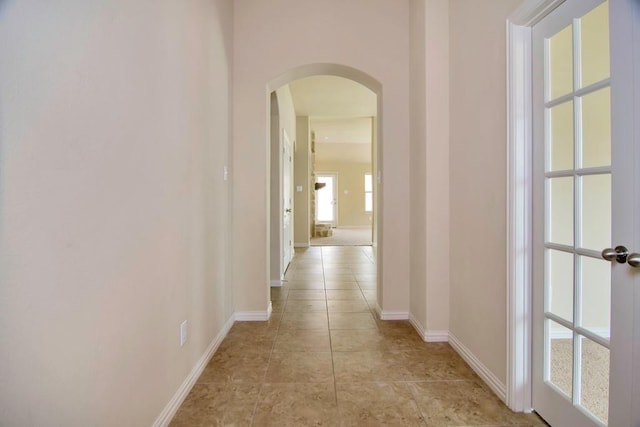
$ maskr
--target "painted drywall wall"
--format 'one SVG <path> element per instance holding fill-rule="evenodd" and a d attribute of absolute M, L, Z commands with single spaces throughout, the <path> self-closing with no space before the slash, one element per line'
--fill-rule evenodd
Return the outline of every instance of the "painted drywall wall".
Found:
<path fill-rule="evenodd" d="M 223 181 L 223 167 L 228 161 L 231 42 L 231 1 L 90 1 L 62 0 L 54 3 L 9 1 L 0 3 L 0 302 L 0 426 L 26 426 L 151 425 L 232 314 L 233 302 L 227 274 L 228 184 Z M 188 320 L 188 342 L 179 347 L 179 324 Z"/>
<path fill-rule="evenodd" d="M 234 152 L 243 154 L 234 156 L 234 260 L 233 267 L 236 291 L 236 309 L 243 311 L 267 310 L 269 297 L 266 276 L 268 258 L 266 228 L 268 184 L 267 136 L 268 105 L 267 86 L 274 79 L 295 68 L 310 64 L 327 63 L 346 65 L 366 73 L 382 85 L 382 108 L 383 134 L 378 136 L 381 140 L 383 155 L 381 160 L 383 187 L 390 190 L 384 194 L 382 248 L 382 282 L 387 284 L 380 299 L 384 310 L 407 313 L 409 307 L 408 276 L 409 205 L 408 82 L 409 46 L 408 22 L 409 18 L 408 0 L 357 0 L 346 2 L 339 0 L 277 0 L 266 2 L 259 0 L 247 0 L 234 3 Z M 248 268 L 245 259 L 251 259 L 252 265 Z"/>
<path fill-rule="evenodd" d="M 450 123 L 450 187 L 450 231 L 450 260 L 450 331 L 502 382 L 506 382 L 506 253 L 505 249 L 506 229 L 506 58 L 505 19 L 518 5 L 520 0 L 497 0 L 489 2 L 480 2 L 473 0 L 452 0 L 450 4 Z"/>
<path fill-rule="evenodd" d="M 425 163 L 426 157 L 426 130 L 425 126 L 426 108 L 426 95 L 425 91 L 426 81 L 426 24 L 425 20 L 426 0 L 411 0 L 410 42 L 410 82 L 411 86 L 410 99 L 410 136 L 411 144 L 410 148 L 411 156 L 410 163 L 411 179 L 410 183 L 412 195 L 410 205 L 411 209 L 410 222 L 411 229 L 410 246 L 410 276 L 411 282 L 410 293 L 411 297 L 410 310 L 413 322 L 422 330 L 426 330 L 426 270 L 423 265 L 426 255 L 426 171 Z"/>
<path fill-rule="evenodd" d="M 449 2 L 445 0 L 411 0 L 411 7 L 411 182 L 411 315 L 418 328 L 428 333 L 441 333 L 449 328 L 449 131 Z"/>
<path fill-rule="evenodd" d="M 296 122 L 296 146 L 294 160 L 294 239 L 295 247 L 308 247 L 310 243 L 310 191 L 314 191 L 310 187 L 311 178 L 310 157 L 310 128 L 309 117 L 305 116 L 298 116 Z M 301 191 L 297 191 L 299 187 Z"/>
<path fill-rule="evenodd" d="M 449 271 L 451 263 L 456 259 L 447 255 L 450 247 L 450 219 L 449 142 L 450 138 L 449 93 L 450 72 L 449 63 L 449 0 L 427 0 L 426 5 L 426 59 L 426 112 L 425 116 L 426 138 L 425 166 L 426 172 L 426 260 L 425 264 L 427 284 L 427 333 L 433 332 L 439 335 L 441 331 L 449 331 L 449 290 L 450 282 Z"/>
<path fill-rule="evenodd" d="M 372 227 L 372 212 L 365 212 L 364 177 L 365 173 L 371 173 L 371 163 L 338 162 L 336 161 L 322 161 L 316 158 L 315 167 L 316 175 L 320 175 L 324 172 L 333 172 L 338 174 L 338 189 L 337 193 L 338 205 L 338 226 L 341 227 Z"/>

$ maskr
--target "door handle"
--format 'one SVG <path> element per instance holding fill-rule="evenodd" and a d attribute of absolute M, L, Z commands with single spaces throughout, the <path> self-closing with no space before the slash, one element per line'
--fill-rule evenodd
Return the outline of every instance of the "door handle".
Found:
<path fill-rule="evenodd" d="M 285 212 L 290 213 L 292 212 L 292 209 L 285 209 Z"/>
<path fill-rule="evenodd" d="M 628 256 L 627 261 L 629 265 L 635 268 L 640 268 L 640 254 L 638 253 L 633 253 Z"/>
<path fill-rule="evenodd" d="M 604 249 L 601 253 L 602 258 L 606 260 L 611 262 L 615 261 L 621 264 L 626 263 L 629 252 L 627 248 L 623 246 L 617 246 L 615 249 L 609 248 Z"/>

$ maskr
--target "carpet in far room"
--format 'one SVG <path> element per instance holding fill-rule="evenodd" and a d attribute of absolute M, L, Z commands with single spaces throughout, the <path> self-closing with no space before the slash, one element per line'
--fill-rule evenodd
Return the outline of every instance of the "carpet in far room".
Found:
<path fill-rule="evenodd" d="M 368 246 L 372 245 L 372 229 L 368 227 L 340 227 L 332 229 L 332 236 L 324 237 L 312 237 L 310 242 L 311 246 Z"/>

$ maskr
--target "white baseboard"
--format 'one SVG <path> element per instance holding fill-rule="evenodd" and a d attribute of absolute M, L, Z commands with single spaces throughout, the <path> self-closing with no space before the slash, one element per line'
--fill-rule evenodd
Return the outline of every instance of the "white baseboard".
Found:
<path fill-rule="evenodd" d="M 425 329 L 420 321 L 411 313 L 410 312 L 409 319 L 409 320 L 411 324 L 423 340 L 426 341 L 425 330 Z"/>
<path fill-rule="evenodd" d="M 271 280 L 270 285 L 272 287 L 282 287 L 285 280 Z"/>
<path fill-rule="evenodd" d="M 235 312 L 235 321 L 265 321 L 269 320 L 272 312 L 272 304 L 270 301 L 267 311 L 253 311 Z"/>
<path fill-rule="evenodd" d="M 463 343 L 453 334 L 449 332 L 449 343 L 456 351 L 470 366 L 504 403 L 506 401 L 506 385 L 499 380 Z"/>
<path fill-rule="evenodd" d="M 424 337 L 424 341 L 427 342 L 437 343 L 438 342 L 449 342 L 449 331 L 445 330 L 426 330 Z"/>
<path fill-rule="evenodd" d="M 191 390 L 223 340 L 226 336 L 234 323 L 234 315 L 232 315 L 217 336 L 216 336 L 188 375 L 153 424 L 153 427 L 167 427 Z"/>
<path fill-rule="evenodd" d="M 401 312 L 383 311 L 376 301 L 375 310 L 378 316 L 382 320 L 409 320 L 409 312 Z"/>
<path fill-rule="evenodd" d="M 418 319 L 410 313 L 409 316 L 409 321 L 420 336 L 425 342 L 449 342 L 449 332 L 445 330 L 426 330 Z"/>
<path fill-rule="evenodd" d="M 294 243 L 294 248 L 307 248 L 311 245 L 308 243 Z"/>
<path fill-rule="evenodd" d="M 407 312 L 401 312 L 385 311 L 381 311 L 379 314 L 381 320 L 408 320 L 409 318 L 409 313 Z"/>

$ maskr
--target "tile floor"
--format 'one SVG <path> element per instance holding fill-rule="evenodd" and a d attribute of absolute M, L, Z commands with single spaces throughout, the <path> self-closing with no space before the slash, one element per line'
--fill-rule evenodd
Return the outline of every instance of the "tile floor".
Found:
<path fill-rule="evenodd" d="M 236 322 L 174 418 L 171 426 L 339 426 L 528 426 L 545 425 L 537 416 L 511 413 L 448 344 L 426 344 L 406 321 L 380 321 L 375 314 L 375 254 L 372 247 L 315 247 L 298 251 L 287 273 L 285 287 L 272 289 L 273 315 L 269 322 Z"/>

